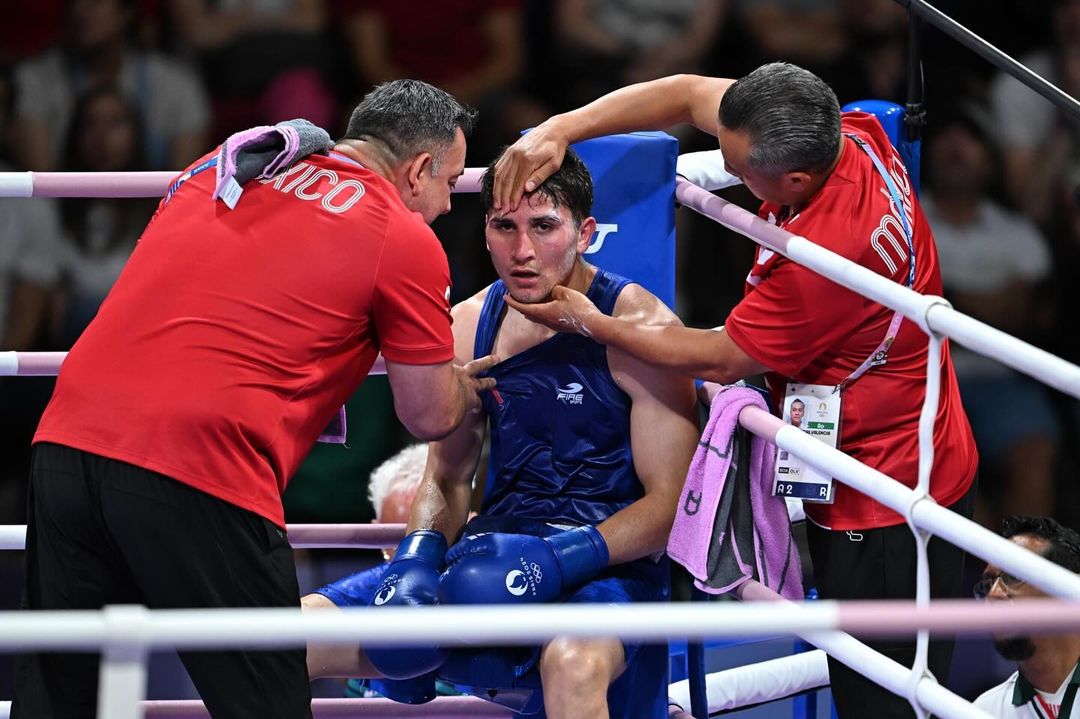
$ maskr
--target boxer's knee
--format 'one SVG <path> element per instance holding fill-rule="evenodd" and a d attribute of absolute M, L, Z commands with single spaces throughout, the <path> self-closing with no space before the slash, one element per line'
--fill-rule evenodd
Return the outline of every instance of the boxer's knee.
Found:
<path fill-rule="evenodd" d="M 542 681 L 545 686 L 558 686 L 565 690 L 587 691 L 601 689 L 606 692 L 608 685 L 624 670 L 624 652 L 621 642 L 615 638 L 607 638 L 586 640 L 564 637 L 557 637 L 545 646 L 541 656 L 540 668 Z"/>

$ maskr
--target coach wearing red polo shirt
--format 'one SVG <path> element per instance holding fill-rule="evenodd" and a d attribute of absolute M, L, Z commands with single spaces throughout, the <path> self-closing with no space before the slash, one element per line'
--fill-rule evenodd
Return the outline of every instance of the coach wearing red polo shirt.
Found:
<path fill-rule="evenodd" d="M 25 607 L 32 609 L 94 609 L 107 604 L 138 603 L 154 608 L 233 607 L 299 607 L 298 584 L 284 526 L 281 493 L 318 436 L 367 375 L 381 350 L 400 419 L 418 437 L 435 440 L 451 432 L 479 401 L 476 393 L 492 383 L 473 376 L 494 363 L 490 358 L 456 368 L 449 310 L 450 277 L 445 253 L 428 224 L 450 208 L 450 192 L 462 171 L 474 113 L 437 88 L 415 81 L 398 81 L 375 88 L 356 108 L 344 139 L 327 155 L 311 155 L 270 180 L 248 182 L 234 210 L 211 198 L 216 176 L 202 160 L 183 175 L 160 206 L 96 318 L 70 351 L 37 432 L 30 491 Z M 310 694 L 303 650 L 188 652 L 181 657 L 213 717 L 310 717 Z M 95 714 L 98 661 L 95 654 L 27 654 L 18 658 L 13 717 L 87 717 Z"/>
<path fill-rule="evenodd" d="M 552 118 L 519 140 L 497 167 L 496 199 L 509 207 L 560 163 L 566 145 L 595 135 L 668 127 L 686 121 L 718 137 L 726 170 L 763 201 L 759 216 L 920 293 L 941 295 L 942 285 L 934 240 L 902 163 L 875 117 L 859 113 L 841 114 L 835 93 L 814 74 L 789 64 L 773 62 L 736 81 L 680 75 L 623 88 L 577 110 Z M 555 329 L 580 331 L 643 360 L 723 383 L 765 372 L 774 399 L 784 408 L 803 401 L 804 425 L 855 458 L 913 488 L 917 484 L 919 415 L 925 394 L 927 336 L 892 311 L 759 246 L 741 302 L 732 310 L 722 331 L 640 326 L 599 313 L 582 295 L 560 288 L 550 304 L 514 307 Z M 810 548 L 820 596 L 832 599 L 914 598 L 916 557 L 913 538 L 902 517 L 855 490 L 838 485 L 830 489 L 831 503 L 807 503 Z M 940 364 L 941 396 L 935 429 L 931 494 L 938 502 L 971 517 L 978 455 L 960 399 L 947 343 Z M 840 717 L 912 717 L 909 703 L 830 659 L 832 688 Z M 935 597 L 959 597 L 963 552 L 936 538 L 930 542 L 931 593 Z M 952 641 L 931 643 L 930 670 L 942 681 L 947 679 Z M 873 643 L 876 648 L 909 667 L 914 660 L 914 641 Z M 829 478 L 819 478 L 824 494 Z"/>

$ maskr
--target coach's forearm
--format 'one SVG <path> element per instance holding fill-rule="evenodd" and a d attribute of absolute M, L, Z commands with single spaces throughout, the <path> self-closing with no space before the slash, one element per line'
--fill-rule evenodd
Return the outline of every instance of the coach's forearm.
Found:
<path fill-rule="evenodd" d="M 622 351 L 652 365 L 698 378 L 725 383 L 730 383 L 742 378 L 737 368 L 726 363 L 719 332 L 672 325 L 644 325 L 598 313 L 589 323 L 588 330 L 594 340 Z"/>
<path fill-rule="evenodd" d="M 662 129 L 685 123 L 696 123 L 693 100 L 696 86 L 707 78 L 689 75 L 675 75 L 620 88 L 582 107 L 553 117 L 544 123 L 556 130 L 571 143 L 610 134 L 637 131 Z"/>

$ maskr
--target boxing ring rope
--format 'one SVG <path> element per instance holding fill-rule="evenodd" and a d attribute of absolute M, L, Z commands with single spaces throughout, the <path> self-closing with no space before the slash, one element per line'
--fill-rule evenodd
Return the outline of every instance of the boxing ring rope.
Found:
<path fill-rule="evenodd" d="M 895 0 L 909 10 L 909 17 L 913 14 L 934 26 L 1003 71 L 1009 74 L 1052 103 L 1060 110 L 1070 115 L 1075 120 L 1080 120 L 1080 102 L 1041 76 L 988 42 L 984 39 L 924 0 Z"/>
<path fill-rule="evenodd" d="M 165 195 L 170 184 L 180 173 L 171 171 L 143 172 L 24 172 L 0 172 L 0 197 L 29 198 L 37 197 L 54 198 L 160 198 Z M 485 168 L 466 168 L 452 192 L 457 193 L 474 193 L 480 191 L 480 178 Z"/>
<path fill-rule="evenodd" d="M 317 698 L 312 700 L 312 719 L 351 719 L 357 716 L 380 717 L 387 719 L 418 719 L 432 717 L 431 704 L 419 705 L 403 704 L 386 699 L 323 699 Z M 475 697 L 455 697 L 437 698 L 439 719 L 512 719 L 511 712 L 500 706 Z M 200 719 L 210 716 L 200 700 L 183 700 L 167 701 L 153 700 L 142 702 L 143 716 L 147 719 Z M 11 702 L 0 702 L 0 719 L 10 719 Z"/>
<path fill-rule="evenodd" d="M 927 491 L 932 458 L 932 430 L 937 408 L 940 372 L 928 372 L 926 398 L 920 418 L 919 485 L 913 491 L 761 410 L 749 408 L 739 417 L 742 425 L 805 460 L 808 464 L 871 496 L 906 517 L 919 545 L 917 607 L 928 612 L 928 572 L 924 544 L 932 532 L 985 559 L 992 555 L 994 563 L 1050 593 L 1080 600 L 1080 578 L 957 516 L 928 499 Z M 948 336 L 980 352 L 1048 383 L 1075 397 L 1080 397 L 1080 368 L 953 310 L 943 299 L 920 295 L 801 237 L 795 236 L 680 178 L 675 190 L 679 202 L 844 286 L 904 314 L 930 336 L 928 367 L 940 366 L 941 336 Z M 173 173 L 136 173 L 139 177 L 114 173 L 71 175 L 60 173 L 0 173 L 0 196 L 76 196 L 91 179 L 95 194 L 123 193 L 127 196 L 160 195 Z M 933 680 L 923 677 L 928 627 L 920 627 L 915 666 L 909 669 L 895 665 L 878 676 L 867 675 L 910 700 L 919 712 L 926 707 L 946 716 L 962 713 L 946 699 L 939 707 L 935 689 L 924 690 L 930 684 L 956 700 Z M 0 355 L 0 374 L 48 374 L 62 362 L 63 353 L 4 353 Z M 480 169 L 469 168 L 455 191 L 477 191 Z M 856 648 L 843 642 L 831 649 L 842 662 Z M 114 673 L 113 681 L 131 690 L 133 682 L 130 665 L 127 674 Z M 862 671 L 869 664 L 883 666 L 865 656 L 855 663 Z M 906 679 L 898 682 L 896 668 Z M 145 656 L 145 645 L 135 653 Z M 626 635 L 617 630 L 606 634 Z"/>
<path fill-rule="evenodd" d="M 289 543 L 295 549 L 327 549 L 331 548 L 370 549 L 392 548 L 396 546 L 404 536 L 405 525 L 400 523 L 390 524 L 370 523 L 372 524 L 291 524 L 286 527 Z M 26 525 L 0 525 L 0 550 L 21 550 L 25 549 Z"/>
<path fill-rule="evenodd" d="M 926 332 L 931 330 L 1080 399 L 1080 368 L 1070 363 L 953 309 L 941 298 L 924 296 L 843 258 L 803 238 L 793 235 L 681 178 L 676 179 L 676 197 L 679 202 L 846 287 L 904 314 Z M 127 197 L 161 197 L 175 173 L 74 173 L 0 172 L 0 197 L 108 197 L 111 187 L 128 191 Z M 65 353 L 20 353 L 0 352 L 0 375 L 44 375 L 56 373 Z M 454 192 L 478 192 L 481 168 L 467 168 Z"/>
<path fill-rule="evenodd" d="M 932 610 L 905 602 L 814 602 L 777 612 L 771 601 L 714 606 L 706 603 L 675 606 L 671 604 L 484 606 L 481 621 L 475 606 L 352 608 L 333 613 L 302 613 L 294 609 L 148 610 L 142 607 L 114 606 L 95 612 L 0 612 L 0 649 L 83 650 L 104 647 L 101 715 L 116 719 L 138 716 L 144 677 L 145 652 L 152 647 L 175 647 L 182 650 L 207 650 L 238 646 L 265 649 L 299 646 L 306 642 L 360 641 L 369 646 L 399 644 L 413 639 L 447 646 L 498 645 L 539 642 L 555 636 L 589 637 L 618 636 L 652 642 L 677 637 L 733 636 L 744 637 L 796 632 L 828 646 L 844 660 L 887 688 L 901 688 L 907 680 L 908 670 L 834 630 L 846 630 L 874 636 L 898 636 L 920 629 L 949 634 L 990 630 L 1080 631 L 1080 604 L 1037 599 L 974 605 L 970 600 L 941 600 Z M 981 716 L 969 704 L 930 679 L 923 679 L 915 689 L 919 702 L 942 717 Z M 766 598 L 749 588 L 742 594 L 751 599 Z M 468 627 L 469 639 L 462 638 L 462 627 Z"/>

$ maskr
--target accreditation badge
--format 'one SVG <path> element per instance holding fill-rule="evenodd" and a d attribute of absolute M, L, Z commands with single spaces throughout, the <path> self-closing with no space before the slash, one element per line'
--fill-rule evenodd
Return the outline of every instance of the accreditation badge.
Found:
<path fill-rule="evenodd" d="M 781 419 L 833 448 L 837 448 L 839 440 L 842 394 L 834 385 L 820 385 L 787 383 Z M 779 449 L 775 465 L 773 495 L 802 499 L 806 502 L 830 504 L 834 501 L 833 478 L 823 474 L 786 450 Z"/>

